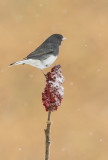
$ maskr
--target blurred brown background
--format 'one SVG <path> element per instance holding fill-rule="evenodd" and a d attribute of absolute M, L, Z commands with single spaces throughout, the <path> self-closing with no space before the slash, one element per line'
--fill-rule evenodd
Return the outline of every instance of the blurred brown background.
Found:
<path fill-rule="evenodd" d="M 41 95 L 45 85 L 45 79 L 40 71 L 37 69 L 28 65 L 21 65 L 10 68 L 7 66 L 11 63 L 20 60 L 25 57 L 39 45 L 49 36 L 54 33 L 61 33 L 68 39 L 61 44 L 59 56 L 55 64 L 61 64 L 63 73 L 65 80 L 64 86 L 65 90 L 64 98 L 61 106 L 57 111 L 52 113 L 52 119 L 53 123 L 51 133 L 51 160 L 108 160 L 108 1 L 106 0 L 29 0 L 31 1 L 23 0 L 16 1 L 14 0 L 0 0 L 0 160 L 39 160 L 44 159 L 44 143 L 45 139 L 44 134 L 44 129 L 46 125 L 47 114 L 42 104 Z M 45 73 L 51 68 L 44 70 Z"/>

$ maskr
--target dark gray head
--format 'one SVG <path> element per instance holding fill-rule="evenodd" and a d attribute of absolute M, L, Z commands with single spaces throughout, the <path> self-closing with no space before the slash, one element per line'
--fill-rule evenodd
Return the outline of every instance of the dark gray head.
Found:
<path fill-rule="evenodd" d="M 61 34 L 54 34 L 50 36 L 46 41 L 52 43 L 60 45 L 62 41 L 63 39 L 64 41 L 63 37 L 64 38 Z"/>

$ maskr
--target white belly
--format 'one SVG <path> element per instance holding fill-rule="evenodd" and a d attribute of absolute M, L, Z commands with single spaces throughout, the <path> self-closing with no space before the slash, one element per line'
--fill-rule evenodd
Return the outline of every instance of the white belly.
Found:
<path fill-rule="evenodd" d="M 45 68 L 49 67 L 53 62 L 54 64 L 54 62 L 57 58 L 57 56 L 55 56 L 51 55 L 51 56 L 43 61 L 43 64 L 47 67 Z"/>
<path fill-rule="evenodd" d="M 28 64 L 38 68 L 42 70 L 45 68 L 49 67 L 56 59 L 58 57 L 56 56 L 51 55 L 50 57 L 46 59 L 41 62 L 40 60 L 32 59 L 23 60 L 25 64 Z"/>

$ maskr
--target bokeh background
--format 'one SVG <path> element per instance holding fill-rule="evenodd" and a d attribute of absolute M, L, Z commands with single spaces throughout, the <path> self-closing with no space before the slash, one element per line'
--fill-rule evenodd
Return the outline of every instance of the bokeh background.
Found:
<path fill-rule="evenodd" d="M 25 57 L 37 47 L 49 36 L 54 33 L 61 33 L 68 39 L 61 44 L 59 56 L 55 64 L 61 64 L 63 73 L 65 80 L 64 86 L 65 90 L 64 98 L 62 104 L 57 111 L 53 112 L 52 117 L 53 123 L 51 133 L 51 160 L 108 160 L 108 1 L 106 0 L 29 0 L 0 0 L 0 160 L 39 160 L 44 159 L 44 141 L 45 143 L 44 129 L 46 125 L 47 114 L 42 104 L 41 98 L 41 94 L 45 86 L 45 79 L 41 72 L 37 69 L 28 65 L 20 65 L 9 68 L 8 65 L 13 62 L 20 60 Z M 43 70 L 46 74 L 51 68 Z"/>

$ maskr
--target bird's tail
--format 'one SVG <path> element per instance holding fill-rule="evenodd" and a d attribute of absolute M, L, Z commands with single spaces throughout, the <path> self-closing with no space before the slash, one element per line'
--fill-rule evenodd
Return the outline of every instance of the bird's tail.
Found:
<path fill-rule="evenodd" d="M 16 65 L 25 64 L 25 61 L 24 63 L 25 60 L 21 60 L 23 61 L 18 61 L 13 63 L 8 66 L 11 66 Z"/>

